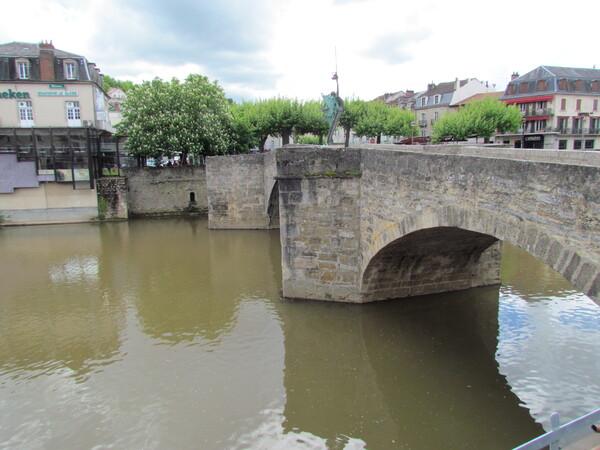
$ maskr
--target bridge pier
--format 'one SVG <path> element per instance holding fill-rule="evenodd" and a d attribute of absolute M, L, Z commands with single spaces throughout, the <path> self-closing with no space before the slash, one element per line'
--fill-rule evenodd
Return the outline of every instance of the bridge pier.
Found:
<path fill-rule="evenodd" d="M 278 149 L 277 161 L 280 209 L 280 232 L 282 249 L 283 291 L 285 297 L 350 302 L 360 302 L 361 298 L 358 288 L 360 280 L 360 151 L 353 149 L 331 149 L 324 150 L 308 147 L 300 149 Z"/>

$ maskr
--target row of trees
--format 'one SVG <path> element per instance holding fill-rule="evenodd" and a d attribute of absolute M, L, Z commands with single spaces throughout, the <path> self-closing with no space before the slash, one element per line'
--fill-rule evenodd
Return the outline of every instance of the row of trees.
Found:
<path fill-rule="evenodd" d="M 232 153 L 245 153 L 256 147 L 263 151 L 268 136 L 281 137 L 285 146 L 293 135 L 297 142 L 304 135 L 312 135 L 321 145 L 330 125 L 324 119 L 322 101 L 300 101 L 296 99 L 276 98 L 238 103 L 226 98 L 224 91 L 218 84 L 201 75 L 191 74 L 183 82 L 175 78 L 169 82 L 158 79 L 138 85 L 108 78 L 108 84 L 126 89 L 127 95 L 122 121 L 116 126 L 119 134 L 130 136 L 125 145 L 131 154 L 142 157 L 154 157 L 180 155 L 183 162 L 190 155 L 205 156 Z M 460 140 L 473 136 L 491 137 L 497 131 L 512 131 L 520 127 L 521 115 L 515 107 L 508 107 L 497 100 L 488 99 L 472 103 L 454 113 L 443 116 L 435 125 L 433 132 L 434 141 L 449 138 Z M 409 111 L 387 106 L 382 102 L 366 102 L 359 99 L 346 99 L 339 124 L 344 130 L 346 147 L 352 130 L 356 136 L 375 138 L 380 142 L 381 136 L 406 137 L 418 135 L 415 115 Z"/>

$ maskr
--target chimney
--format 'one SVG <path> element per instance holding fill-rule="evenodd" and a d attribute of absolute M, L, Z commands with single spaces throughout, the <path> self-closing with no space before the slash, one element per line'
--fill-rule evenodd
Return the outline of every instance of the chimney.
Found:
<path fill-rule="evenodd" d="M 56 79 L 54 67 L 54 51 L 55 49 L 51 41 L 47 42 L 42 41 L 39 45 L 40 71 L 40 76 L 42 80 L 54 80 Z"/>
<path fill-rule="evenodd" d="M 428 88 L 427 89 L 428 91 L 434 89 L 436 87 L 435 83 L 431 82 L 432 83 L 428 84 Z"/>
<path fill-rule="evenodd" d="M 457 78 L 455 78 L 454 89 L 455 91 L 459 89 L 460 85 L 459 84 L 459 79 Z"/>
<path fill-rule="evenodd" d="M 513 81 L 519 77 L 520 76 L 518 72 L 513 72 L 513 74 L 511 76 L 511 81 Z"/>

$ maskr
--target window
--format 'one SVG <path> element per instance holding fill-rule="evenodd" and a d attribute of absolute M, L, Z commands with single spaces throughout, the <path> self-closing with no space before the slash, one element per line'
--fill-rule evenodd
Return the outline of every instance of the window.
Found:
<path fill-rule="evenodd" d="M 563 78 L 559 80 L 559 90 L 567 90 L 567 80 Z"/>
<path fill-rule="evenodd" d="M 73 80 L 77 79 L 76 63 L 72 62 L 73 61 L 68 61 L 64 63 L 64 70 L 65 78 L 69 80 Z"/>
<path fill-rule="evenodd" d="M 591 91 L 594 92 L 600 92 L 600 84 L 599 80 L 593 80 L 591 84 Z"/>
<path fill-rule="evenodd" d="M 18 108 L 19 118 L 22 127 L 29 127 L 34 126 L 33 110 L 31 101 L 22 101 L 18 103 Z"/>
<path fill-rule="evenodd" d="M 566 106 L 567 100 L 563 98 L 562 100 L 561 98 L 561 110 L 566 110 Z"/>
<path fill-rule="evenodd" d="M 419 106 L 426 106 L 427 104 L 427 97 L 422 97 L 421 100 L 421 105 Z"/>
<path fill-rule="evenodd" d="M 577 99 L 576 102 L 576 109 L 577 111 L 581 111 L 582 101 L 581 99 Z"/>
<path fill-rule="evenodd" d="M 546 80 L 539 80 L 537 83 L 537 91 L 545 91 L 546 89 Z"/>
<path fill-rule="evenodd" d="M 515 86 L 514 84 L 510 84 L 508 87 L 508 95 L 514 95 L 515 93 Z"/>
<path fill-rule="evenodd" d="M 582 147 L 582 141 L 580 140 L 575 140 L 574 143 L 574 150 L 580 150 Z"/>
<path fill-rule="evenodd" d="M 69 126 L 81 126 L 81 118 L 79 102 L 73 101 L 71 102 L 66 102 L 67 124 Z"/>
<path fill-rule="evenodd" d="M 441 95 L 435 95 L 434 98 L 434 104 L 439 104 L 441 100 Z"/>
<path fill-rule="evenodd" d="M 535 122 L 535 127 L 536 131 L 544 131 L 546 127 L 546 120 L 540 120 Z"/>
<path fill-rule="evenodd" d="M 593 111 L 598 111 L 598 105 L 599 101 L 598 99 L 594 99 L 593 102 Z"/>
<path fill-rule="evenodd" d="M 520 93 L 528 93 L 529 91 L 529 86 L 527 82 L 525 82 L 520 84 Z"/>
<path fill-rule="evenodd" d="M 558 144 L 558 148 L 562 150 L 567 149 L 567 140 L 559 140 Z"/>
<path fill-rule="evenodd" d="M 576 80 L 575 83 L 575 90 L 577 91 L 581 91 L 582 89 L 582 80 Z"/>
<path fill-rule="evenodd" d="M 568 118 L 566 117 L 559 117 L 558 120 L 557 124 L 558 132 L 563 134 L 567 132 L 568 124 Z"/>
<path fill-rule="evenodd" d="M 440 112 L 436 111 L 434 113 L 434 118 L 436 121 L 439 117 L 439 113 Z"/>
<path fill-rule="evenodd" d="M 581 119 L 579 118 L 573 118 L 573 122 L 572 120 L 573 126 L 573 133 L 581 133 Z"/>
<path fill-rule="evenodd" d="M 16 62 L 17 72 L 17 77 L 20 79 L 29 79 L 29 61 L 23 61 L 21 60 Z"/>
<path fill-rule="evenodd" d="M 593 149 L 594 147 L 594 140 L 592 139 L 590 140 L 585 140 L 585 149 Z"/>

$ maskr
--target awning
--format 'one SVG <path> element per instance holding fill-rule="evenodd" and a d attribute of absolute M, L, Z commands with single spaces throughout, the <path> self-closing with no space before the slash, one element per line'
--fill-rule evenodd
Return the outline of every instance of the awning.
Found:
<path fill-rule="evenodd" d="M 528 103 L 544 101 L 549 101 L 554 99 L 554 95 L 545 95 L 547 96 L 527 97 L 519 98 L 515 98 L 504 100 L 501 101 L 508 104 L 521 103 Z"/>
<path fill-rule="evenodd" d="M 550 115 L 546 115 L 544 116 L 530 116 L 523 118 L 527 121 L 547 120 L 548 120 L 552 117 Z"/>

